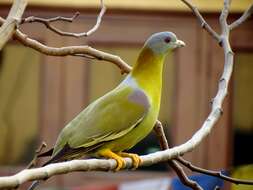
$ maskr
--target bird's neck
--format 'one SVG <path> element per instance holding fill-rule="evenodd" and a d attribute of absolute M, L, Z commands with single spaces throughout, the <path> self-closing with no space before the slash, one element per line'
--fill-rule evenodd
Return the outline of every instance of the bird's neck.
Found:
<path fill-rule="evenodd" d="M 147 48 L 144 47 L 141 52 L 133 69 L 130 75 L 132 75 L 140 87 L 144 89 L 148 94 L 152 96 L 160 102 L 160 98 L 162 85 L 162 76 L 163 64 L 165 56 L 164 54 L 158 54 L 154 53 L 151 49 Z"/>

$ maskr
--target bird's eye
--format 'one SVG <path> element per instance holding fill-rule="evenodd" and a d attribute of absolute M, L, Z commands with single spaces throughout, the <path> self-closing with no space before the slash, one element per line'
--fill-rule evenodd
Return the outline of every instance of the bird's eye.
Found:
<path fill-rule="evenodd" d="M 169 36 L 165 38 L 164 41 L 164 42 L 169 43 L 171 42 L 171 38 Z"/>

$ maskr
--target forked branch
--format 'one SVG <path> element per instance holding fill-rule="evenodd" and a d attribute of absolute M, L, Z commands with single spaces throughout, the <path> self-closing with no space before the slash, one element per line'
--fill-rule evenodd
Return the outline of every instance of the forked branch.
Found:
<path fill-rule="evenodd" d="M 76 12 L 71 18 L 59 16 L 47 19 L 38 17 L 32 16 L 22 19 L 20 24 L 27 23 L 31 23 L 36 22 L 44 24 L 48 29 L 58 34 L 63 36 L 67 36 L 79 38 L 82 37 L 86 37 L 90 35 L 96 31 L 99 27 L 101 23 L 102 19 L 103 16 L 106 11 L 106 7 L 104 4 L 103 0 L 100 0 L 101 8 L 99 15 L 97 17 L 96 23 L 89 31 L 85 32 L 77 33 L 71 32 L 67 32 L 60 29 L 52 25 L 52 23 L 59 21 L 72 22 L 79 16 L 79 12 Z"/>
<path fill-rule="evenodd" d="M 169 159 L 169 163 L 172 168 L 176 171 L 178 171 L 177 174 L 183 183 L 187 186 L 193 188 L 191 189 L 196 189 L 200 188 L 203 189 L 200 187 L 196 187 L 196 185 L 199 185 L 194 181 L 190 180 L 187 176 L 185 177 L 184 178 L 185 173 L 182 167 L 178 164 L 179 163 L 180 163 L 186 167 L 187 168 L 194 172 L 196 172 L 200 173 L 219 178 L 226 181 L 236 184 L 242 184 L 249 185 L 253 185 L 253 181 L 251 180 L 246 180 L 233 178 L 225 175 L 222 172 L 218 171 L 214 171 L 205 169 L 195 166 L 190 162 L 184 159 L 182 159 L 184 158 L 180 156 L 174 159 L 170 160 Z M 165 134 L 162 125 L 158 121 L 154 128 L 155 131 L 158 137 L 160 144 L 160 145 L 163 149 L 167 149 L 169 148 Z M 171 162 L 173 162 L 177 164 L 177 165 L 176 170 L 170 163 Z M 177 161 L 179 162 L 177 163 L 176 160 Z"/>
<path fill-rule="evenodd" d="M 0 51 L 3 47 L 9 40 L 12 36 L 15 31 L 15 29 L 18 24 L 19 23 L 25 9 L 27 4 L 27 0 L 15 0 L 12 5 L 11 9 L 7 18 L 0 28 Z"/>
<path fill-rule="evenodd" d="M 248 19 L 250 18 L 253 13 L 253 2 L 249 7 L 242 15 L 242 16 L 231 24 L 229 26 L 230 30 L 232 30 L 236 28 Z"/>
<path fill-rule="evenodd" d="M 181 157 L 174 159 L 176 160 L 189 169 L 194 172 L 196 172 L 204 174 L 211 176 L 217 177 L 221 179 L 238 185 L 239 184 L 249 185 L 253 185 L 253 180 L 246 180 L 233 178 L 225 175 L 220 171 L 216 171 L 208 170 L 195 166 L 191 163 L 190 162 L 185 160 Z"/>
<path fill-rule="evenodd" d="M 180 180 L 184 185 L 193 189 L 194 190 L 203 190 L 201 186 L 197 183 L 189 178 L 188 178 L 187 174 L 186 174 L 181 166 L 177 163 L 175 159 L 171 159 L 173 160 L 168 160 L 168 164 L 176 173 Z M 162 150 L 170 149 L 164 132 L 163 127 L 160 121 L 157 121 L 154 127 L 154 130 L 156 134 L 158 139 L 159 139 L 160 146 Z"/>
<path fill-rule="evenodd" d="M 14 34 L 14 39 L 18 40 L 21 43 L 25 46 L 29 47 L 42 53 L 46 55 L 55 56 L 74 56 L 91 58 L 95 58 L 99 60 L 102 60 L 107 61 L 114 64 L 120 68 L 122 74 L 127 73 L 131 70 L 131 67 L 118 56 L 101 51 L 98 50 L 86 45 L 80 46 L 72 46 L 58 47 L 60 48 L 47 46 L 36 40 L 28 37 L 27 35 L 23 33 L 18 29 L 17 29 Z M 4 19 L 0 17 L 0 24 L 4 23 Z"/>

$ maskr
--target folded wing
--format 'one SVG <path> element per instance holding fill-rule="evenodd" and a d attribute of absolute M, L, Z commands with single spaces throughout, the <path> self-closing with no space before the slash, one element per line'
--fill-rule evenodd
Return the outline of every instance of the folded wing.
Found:
<path fill-rule="evenodd" d="M 62 131 L 57 140 L 54 150 L 53 155 L 56 155 L 63 147 L 67 145 L 74 149 L 79 148 L 83 148 L 88 149 L 94 147 L 103 143 L 104 142 L 113 140 L 122 137 L 130 131 L 137 125 L 141 122 L 146 115 L 150 107 L 150 102 L 145 92 L 140 89 L 127 86 L 120 86 L 97 100 L 91 104 L 70 122 Z"/>

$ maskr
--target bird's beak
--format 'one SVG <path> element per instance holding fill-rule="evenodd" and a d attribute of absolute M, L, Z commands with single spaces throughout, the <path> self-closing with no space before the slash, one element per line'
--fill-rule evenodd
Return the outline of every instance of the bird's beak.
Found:
<path fill-rule="evenodd" d="M 183 41 L 179 40 L 177 40 L 176 43 L 175 43 L 178 48 L 180 47 L 184 47 L 185 45 L 185 43 Z"/>

